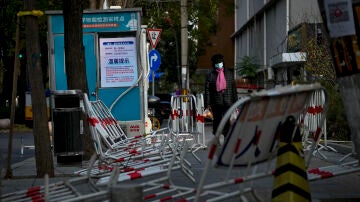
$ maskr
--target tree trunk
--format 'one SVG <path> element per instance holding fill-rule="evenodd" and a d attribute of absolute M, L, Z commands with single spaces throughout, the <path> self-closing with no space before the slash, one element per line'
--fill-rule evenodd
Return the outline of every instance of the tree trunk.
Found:
<path fill-rule="evenodd" d="M 20 24 L 20 18 L 18 15 L 16 24 L 16 43 L 15 50 L 14 65 L 12 93 L 11 105 L 10 118 L 10 127 L 8 141 L 8 147 L 7 164 L 5 178 L 12 178 L 12 172 L 11 163 L 12 153 L 13 133 L 15 114 L 15 101 L 17 93 L 17 85 L 19 73 L 19 60 L 18 56 L 19 52 Z"/>
<path fill-rule="evenodd" d="M 89 0 L 89 5 L 90 3 L 89 8 L 92 9 L 97 9 L 97 0 Z"/>
<path fill-rule="evenodd" d="M 64 0 L 63 3 L 64 29 L 65 56 L 65 63 L 68 89 L 80 89 L 84 93 L 88 93 L 88 88 L 86 76 L 86 71 L 83 40 L 82 24 L 83 2 L 82 0 Z M 83 125 L 84 123 L 84 159 L 89 159 L 94 151 L 92 140 L 88 128 L 88 123 L 84 115 Z"/>
<path fill-rule="evenodd" d="M 50 139 L 50 135 L 48 125 L 47 108 L 43 78 L 40 56 L 40 47 L 39 32 L 38 17 L 31 15 L 26 15 L 25 17 L 26 26 L 25 24 L 26 41 L 27 69 L 28 69 L 31 93 L 31 97 L 33 114 L 33 131 L 35 147 L 35 152 L 37 173 L 37 177 L 43 177 L 47 173 L 50 177 L 54 177 L 54 171 L 53 158 Z M 36 0 L 26 0 L 23 8 L 27 11 L 34 10 Z"/>
<path fill-rule="evenodd" d="M 337 75 L 337 79 L 339 86 L 339 90 L 343 101 L 344 107 L 351 133 L 351 138 L 353 143 L 355 154 L 357 159 L 360 160 L 360 89 L 360 66 L 357 61 L 358 57 L 357 53 L 360 42 L 359 41 L 360 33 L 359 31 L 360 25 L 358 20 L 360 15 L 359 9 L 360 7 L 360 2 L 350 1 L 352 4 L 352 8 L 354 12 L 353 20 L 356 30 L 356 35 L 349 35 L 331 38 L 330 43 L 331 44 L 330 48 L 332 52 L 332 56 L 334 60 L 334 65 Z M 323 21 L 326 26 L 327 18 L 325 10 L 324 0 L 318 0 L 318 3 Z M 346 42 L 350 42 L 353 48 L 346 48 L 345 49 L 346 45 L 342 46 L 337 46 L 335 42 L 341 41 L 345 44 Z M 337 29 L 332 31 L 338 31 Z"/>

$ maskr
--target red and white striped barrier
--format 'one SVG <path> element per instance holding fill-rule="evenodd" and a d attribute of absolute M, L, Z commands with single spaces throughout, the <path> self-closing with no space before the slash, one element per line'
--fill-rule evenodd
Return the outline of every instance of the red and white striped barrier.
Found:
<path fill-rule="evenodd" d="M 322 89 L 317 91 L 313 92 L 312 96 L 310 97 L 308 106 L 305 114 L 302 119 L 303 125 L 303 134 L 304 132 L 303 145 L 306 150 L 313 150 L 313 154 L 318 153 L 324 158 L 328 158 L 324 154 L 319 151 L 322 149 L 328 149 L 336 152 L 336 150 L 328 145 L 327 135 L 326 120 L 326 110 L 324 109 L 325 105 L 325 93 Z M 316 144 L 316 148 L 310 148 Z M 319 144 L 322 139 L 323 143 Z M 314 144 L 311 142 L 317 142 Z"/>
<path fill-rule="evenodd" d="M 274 166 L 271 162 L 276 156 L 279 140 L 280 130 L 289 130 L 289 135 L 293 134 L 297 131 L 293 129 L 286 129 L 285 122 L 290 116 L 292 120 L 298 121 L 309 108 L 308 102 L 315 93 L 323 91 L 323 88 L 318 84 L 307 85 L 289 86 L 256 92 L 241 98 L 234 104 L 230 108 L 225 114 L 219 125 L 214 137 L 211 142 L 211 146 L 206 164 L 196 192 L 195 201 L 209 200 L 208 195 L 216 193 L 210 200 L 213 201 L 223 201 L 232 196 L 238 196 L 247 191 L 251 191 L 251 188 L 242 186 L 235 186 L 231 189 L 221 190 L 223 187 L 233 185 L 265 177 L 273 174 Z M 211 174 L 209 169 L 211 165 L 215 165 L 214 170 L 218 167 L 227 167 L 224 173 L 229 173 L 238 166 L 245 167 L 243 174 L 238 177 L 234 178 L 227 174 L 221 181 L 208 183 L 207 178 Z M 228 121 L 232 114 L 236 109 L 240 109 L 238 116 L 231 126 L 223 144 L 219 145 L 219 138 L 225 125 Z M 268 165 L 266 170 L 257 170 L 257 164 L 265 161 Z M 320 129 L 324 119 L 319 119 L 316 126 Z M 323 107 L 325 112 L 327 108 L 327 103 L 323 102 Z M 313 112 L 311 107 L 309 112 Z"/>
<path fill-rule="evenodd" d="M 17 202 L 30 201 L 34 202 L 51 201 L 68 201 L 74 198 L 81 196 L 80 186 L 88 183 L 88 177 L 79 177 L 72 179 L 66 181 L 66 182 L 62 181 L 55 183 L 50 184 L 46 184 L 43 186 L 37 186 L 27 189 L 11 193 L 0 195 L 0 201 L 5 202 Z M 90 189 L 89 188 L 88 192 L 95 192 L 99 191 L 94 187 Z"/>
<path fill-rule="evenodd" d="M 316 168 L 312 168 L 308 170 L 308 177 L 309 181 L 314 181 L 314 180 L 331 178 L 332 177 L 360 171 L 360 167 L 359 162 L 357 159 L 356 161 L 354 161 L 337 165 L 333 165 L 322 167 Z"/>
<path fill-rule="evenodd" d="M 201 148 L 206 148 L 205 135 L 204 129 L 205 119 L 203 115 L 204 103 L 202 94 L 199 94 L 196 96 L 188 94 L 190 95 L 176 95 L 171 97 L 171 106 L 172 112 L 170 118 L 171 118 L 169 126 L 170 130 L 180 138 L 185 137 L 183 136 L 188 136 L 187 139 L 192 139 L 192 144 L 191 142 L 190 148 L 192 148 L 194 152 Z"/>

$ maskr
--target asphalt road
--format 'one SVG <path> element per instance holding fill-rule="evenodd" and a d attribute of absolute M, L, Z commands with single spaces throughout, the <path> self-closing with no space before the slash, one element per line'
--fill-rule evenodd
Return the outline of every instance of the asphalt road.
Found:
<path fill-rule="evenodd" d="M 34 145 L 34 140 L 32 132 L 14 132 L 13 134 L 12 149 L 11 164 L 17 163 L 22 161 L 30 157 L 33 157 L 35 153 L 33 149 L 25 149 L 23 153 L 23 155 L 21 155 L 21 145 L 30 146 Z M 5 168 L 8 156 L 8 141 L 9 133 L 10 132 L 1 130 L 0 133 L 0 168 Z"/>

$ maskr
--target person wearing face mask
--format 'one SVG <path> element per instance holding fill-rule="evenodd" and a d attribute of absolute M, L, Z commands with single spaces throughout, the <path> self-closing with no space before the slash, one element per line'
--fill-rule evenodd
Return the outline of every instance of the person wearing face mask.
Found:
<path fill-rule="evenodd" d="M 223 116 L 230 106 L 237 101 L 236 83 L 235 82 L 233 71 L 229 69 L 224 66 L 224 56 L 220 54 L 216 54 L 211 57 L 212 66 L 212 70 L 207 74 L 205 85 L 205 89 L 204 102 L 206 108 L 210 109 L 213 114 L 213 133 L 214 135 L 220 122 Z M 229 128 L 229 124 L 228 122 L 224 128 L 222 135 L 226 136 Z"/>

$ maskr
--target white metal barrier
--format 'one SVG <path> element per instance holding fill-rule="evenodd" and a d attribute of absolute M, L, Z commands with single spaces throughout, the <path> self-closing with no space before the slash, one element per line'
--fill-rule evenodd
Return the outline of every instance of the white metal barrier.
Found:
<path fill-rule="evenodd" d="M 320 151 L 322 149 L 328 149 L 336 152 L 336 150 L 328 145 L 327 142 L 326 118 L 326 114 L 324 112 L 325 99 L 325 95 L 324 91 L 320 90 L 316 90 L 318 91 L 314 91 L 314 92 L 310 98 L 308 107 L 305 116 L 304 114 L 303 124 L 304 138 L 303 143 L 306 149 L 310 150 L 312 148 L 308 148 L 308 143 L 311 137 L 314 141 L 315 141 L 319 142 L 320 132 L 323 133 L 323 144 L 317 144 L 318 148 L 314 151 L 314 155 L 317 152 L 324 158 L 326 159 L 326 155 L 325 157 Z M 322 129 L 318 127 L 321 126 L 321 120 L 325 120 L 323 124 L 322 125 Z"/>
<path fill-rule="evenodd" d="M 190 145 L 194 152 L 202 148 L 206 148 L 205 136 L 204 129 L 204 125 L 205 119 L 203 115 L 204 107 L 203 95 L 199 93 L 196 97 L 193 95 L 190 94 L 186 95 L 176 95 L 171 97 L 171 111 L 172 109 L 169 125 L 170 130 L 174 133 L 179 135 L 179 137 L 185 138 L 189 141 L 193 141 L 191 145 Z"/>

